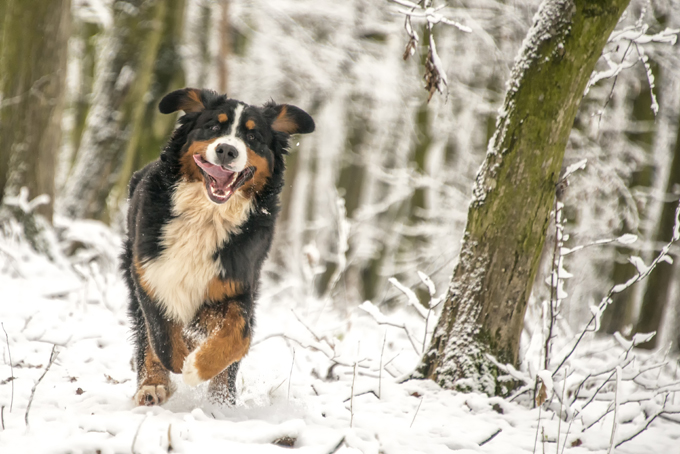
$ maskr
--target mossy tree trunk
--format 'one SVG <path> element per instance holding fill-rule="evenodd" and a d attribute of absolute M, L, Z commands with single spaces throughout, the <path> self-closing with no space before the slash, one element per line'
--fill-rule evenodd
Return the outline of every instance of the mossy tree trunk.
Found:
<path fill-rule="evenodd" d="M 1 28 L 0 71 L 0 201 L 9 196 L 16 196 L 22 187 L 28 187 L 30 198 L 46 193 L 50 198 L 50 203 L 39 207 L 37 211 L 51 221 L 53 208 L 55 165 L 61 139 L 61 120 L 64 103 L 67 55 L 67 47 L 71 23 L 70 0 L 57 0 L 50 2 L 35 0 L 8 0 L 2 2 Z"/>
<path fill-rule="evenodd" d="M 629 0 L 586 1 L 548 0 L 543 2 L 516 61 L 509 87 L 485 161 L 477 175 L 459 262 L 455 270 L 444 307 L 430 346 L 419 369 L 419 374 L 434 380 L 446 388 L 475 389 L 491 394 L 504 392 L 496 380 L 497 372 L 485 354 L 491 354 L 504 363 L 517 364 L 520 337 L 527 302 L 538 266 L 568 137 L 588 80 L 610 34 L 627 5 Z"/>
<path fill-rule="evenodd" d="M 162 28 L 159 37 L 160 41 L 155 57 L 146 56 L 153 64 L 152 72 L 144 72 L 149 79 L 138 85 L 140 90 L 147 90 L 141 96 L 140 102 L 136 106 L 132 117 L 130 137 L 126 147 L 122 167 L 108 204 L 109 213 L 108 218 L 112 219 L 127 196 L 127 186 L 132 173 L 159 157 L 161 149 L 167 140 L 175 125 L 176 116 L 160 114 L 157 107 L 162 97 L 170 91 L 184 87 L 184 77 L 179 50 L 184 22 L 184 15 L 186 0 L 165 0 L 166 5 L 161 18 Z"/>
<path fill-rule="evenodd" d="M 67 215 L 79 218 L 91 218 L 108 220 L 107 199 L 118 178 L 120 170 L 131 141 L 140 141 L 139 127 L 147 103 L 145 99 L 153 79 L 153 73 L 161 42 L 164 21 L 171 2 L 163 0 L 115 0 L 112 5 L 114 16 L 113 25 L 107 30 L 97 66 L 93 103 L 88 114 L 85 130 L 71 175 L 65 185 L 59 204 L 60 210 Z"/>

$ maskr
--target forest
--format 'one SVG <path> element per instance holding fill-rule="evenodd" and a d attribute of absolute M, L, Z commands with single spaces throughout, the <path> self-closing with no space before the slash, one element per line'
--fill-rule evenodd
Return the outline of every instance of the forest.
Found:
<path fill-rule="evenodd" d="M 215 452 L 405 453 L 674 452 L 680 437 L 680 270 L 677 266 L 680 217 L 680 4 L 679 0 L 151 0 L 0 0 L 0 413 L 0 452 L 110 453 Z M 127 233 L 128 185 L 133 174 L 160 157 L 183 112 L 163 114 L 158 107 L 165 94 L 187 87 L 206 88 L 258 107 L 271 102 L 301 107 L 315 120 L 314 133 L 291 136 L 273 243 L 261 275 L 252 341 L 236 380 L 238 394 L 232 406 L 210 402 L 206 386 L 191 388 L 171 373 L 174 396 L 158 407 L 137 406 L 128 299 L 120 259 Z"/>

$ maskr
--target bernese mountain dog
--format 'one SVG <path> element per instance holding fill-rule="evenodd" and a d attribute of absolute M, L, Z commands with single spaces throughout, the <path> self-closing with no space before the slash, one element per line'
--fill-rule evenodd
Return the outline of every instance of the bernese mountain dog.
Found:
<path fill-rule="evenodd" d="M 220 403 L 234 403 L 235 381 L 240 361 L 248 351 L 254 324 L 254 310 L 261 268 L 271 246 L 276 218 L 279 211 L 279 194 L 283 186 L 284 160 L 291 134 L 311 133 L 315 127 L 313 119 L 298 107 L 270 102 L 261 107 L 252 106 L 213 91 L 185 88 L 168 94 L 160 102 L 159 109 L 162 114 L 185 111 L 159 158 L 134 174 L 130 180 L 127 231 L 121 265 L 129 293 L 129 311 L 134 339 L 137 386 L 134 402 L 138 405 L 160 405 L 167 401 L 173 391 L 169 373 L 181 374 L 184 382 L 193 387 L 208 380 L 210 400 Z"/>

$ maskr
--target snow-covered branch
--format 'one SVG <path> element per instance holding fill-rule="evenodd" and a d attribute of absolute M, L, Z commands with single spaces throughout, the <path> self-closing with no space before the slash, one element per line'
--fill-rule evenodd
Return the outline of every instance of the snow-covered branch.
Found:
<path fill-rule="evenodd" d="M 413 55 L 420 40 L 418 34 L 413 28 L 412 18 L 424 20 L 429 37 L 428 42 L 428 53 L 425 62 L 425 73 L 424 77 L 426 84 L 425 88 L 429 92 L 428 103 L 436 89 L 441 95 L 447 90 L 448 82 L 444 66 L 437 52 L 433 30 L 434 26 L 441 23 L 452 26 L 465 33 L 472 33 L 471 28 L 445 16 L 440 13 L 444 6 L 433 7 L 433 0 L 422 0 L 416 3 L 405 0 L 388 0 L 391 2 L 409 9 L 397 9 L 397 13 L 405 15 L 405 29 L 409 39 L 405 48 L 404 61 Z"/>

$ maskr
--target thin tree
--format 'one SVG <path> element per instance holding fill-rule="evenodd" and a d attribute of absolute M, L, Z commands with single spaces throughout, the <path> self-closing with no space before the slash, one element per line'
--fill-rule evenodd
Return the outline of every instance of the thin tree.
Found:
<path fill-rule="evenodd" d="M 231 27 L 229 19 L 229 0 L 221 0 L 219 5 L 220 11 L 219 34 L 219 49 L 217 61 L 218 79 L 218 89 L 220 93 L 228 93 L 228 83 L 229 75 L 228 71 L 227 60 L 231 53 Z"/>
<path fill-rule="evenodd" d="M 51 221 L 56 156 L 61 142 L 61 119 L 64 103 L 67 55 L 67 45 L 71 26 L 70 0 L 56 0 L 52 2 L 37 0 L 10 0 L 2 2 L 0 21 L 1 44 L 0 53 L 0 203 L 7 197 L 17 196 L 22 187 L 28 187 L 30 199 L 45 193 L 50 197 L 50 203 L 39 207 L 37 211 Z"/>
<path fill-rule="evenodd" d="M 670 254 L 673 260 L 673 264 L 661 263 L 655 271 L 648 277 L 638 319 L 634 329 L 634 333 L 648 333 L 654 331 L 659 332 L 663 316 L 667 307 L 674 275 L 674 263 L 677 258 L 677 254 Z M 673 200 L 665 200 L 654 234 L 654 251 L 656 255 L 660 249 L 658 245 L 671 239 L 673 234 L 675 210 L 679 196 L 677 187 L 680 183 L 680 119 L 676 128 L 678 132 L 673 152 L 673 156 L 666 186 L 666 194 L 671 195 Z M 644 348 L 651 349 L 657 346 L 658 335 L 651 340 L 638 346 Z"/>
<path fill-rule="evenodd" d="M 157 106 L 163 96 L 174 89 L 185 87 L 180 49 L 186 4 L 186 0 L 165 0 L 166 7 L 163 13 L 159 47 L 155 56 L 145 95 L 136 105 L 130 128 L 131 132 L 125 151 L 123 162 L 117 178 L 117 182 L 109 197 L 108 204 L 108 218 L 112 219 L 120 209 L 120 204 L 126 200 L 128 183 L 133 172 L 141 168 L 148 163 L 158 158 L 161 149 L 175 125 L 175 118 L 160 113 Z"/>
<path fill-rule="evenodd" d="M 162 0 L 114 0 L 112 7 L 114 14 L 113 25 L 107 30 L 96 71 L 93 102 L 89 112 L 76 160 L 59 200 L 59 210 L 72 217 L 106 219 L 108 213 L 106 209 L 107 199 L 117 179 L 118 173 L 131 140 L 138 140 L 139 136 L 135 131 L 145 111 L 145 97 L 151 84 L 154 66 L 161 43 L 163 23 L 169 2 Z"/>
<path fill-rule="evenodd" d="M 491 354 L 504 363 L 517 364 L 520 338 L 527 302 L 538 266 L 568 138 L 587 83 L 605 44 L 627 5 L 629 0 L 611 0 L 596 2 L 581 0 L 547 0 L 542 3 L 516 60 L 502 110 L 484 162 L 476 179 L 459 261 L 455 269 L 443 311 L 428 351 L 424 356 L 418 372 L 447 388 L 476 389 L 489 393 L 503 392 L 496 379 L 497 372 L 485 354 Z"/>

